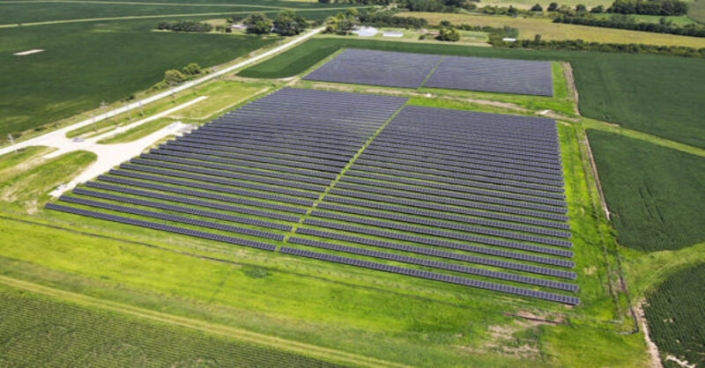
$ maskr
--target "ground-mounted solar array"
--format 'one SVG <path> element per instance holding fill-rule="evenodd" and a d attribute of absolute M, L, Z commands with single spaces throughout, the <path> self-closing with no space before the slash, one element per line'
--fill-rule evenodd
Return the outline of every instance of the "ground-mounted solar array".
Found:
<path fill-rule="evenodd" d="M 505 93 L 546 96 L 553 96 L 553 85 L 551 63 L 544 61 L 514 60 L 486 58 L 447 56 L 424 84 L 424 87 Z"/>
<path fill-rule="evenodd" d="M 368 50 L 347 49 L 335 58 L 306 76 L 304 79 L 354 84 L 376 85 L 383 86 L 409 88 L 417 88 L 421 86 L 426 78 L 443 58 L 437 55 L 430 55 Z"/>
<path fill-rule="evenodd" d="M 553 83 L 551 63 L 544 61 L 513 60 L 490 58 L 445 56 L 394 52 L 348 49 L 329 62 L 307 75 L 304 79 L 310 80 L 354 84 L 372 85 L 407 88 L 417 88 L 424 87 L 545 96 L 553 96 Z"/>
<path fill-rule="evenodd" d="M 407 106 L 404 98 L 294 89 L 284 89 L 245 106 L 126 163 L 47 206 L 52 209 L 100 219 L 232 244 L 358 267 L 574 305 L 579 303 L 574 268 L 555 121 L 551 120 Z"/>

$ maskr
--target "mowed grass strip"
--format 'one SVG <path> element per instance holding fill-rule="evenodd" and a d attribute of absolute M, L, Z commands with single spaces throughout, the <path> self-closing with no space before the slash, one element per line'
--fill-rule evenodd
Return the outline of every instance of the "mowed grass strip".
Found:
<path fill-rule="evenodd" d="M 618 233 L 618 240 L 622 245 L 644 251 L 675 250 L 705 241 L 705 215 L 702 210 L 705 206 L 705 159 L 696 156 L 616 134 L 599 131 L 589 130 L 588 134 L 613 223 Z"/>
<path fill-rule="evenodd" d="M 532 39 L 539 34 L 543 40 L 574 40 L 581 39 L 588 42 L 627 44 L 644 44 L 666 46 L 683 46 L 697 48 L 705 47 L 705 39 L 701 38 L 644 32 L 554 23 L 548 18 L 529 18 L 502 16 L 493 16 L 462 14 L 423 13 L 400 13 L 399 16 L 409 16 L 427 19 L 430 24 L 438 24 L 443 20 L 448 20 L 455 24 L 468 24 L 476 26 L 511 27 L 519 29 L 521 39 Z"/>

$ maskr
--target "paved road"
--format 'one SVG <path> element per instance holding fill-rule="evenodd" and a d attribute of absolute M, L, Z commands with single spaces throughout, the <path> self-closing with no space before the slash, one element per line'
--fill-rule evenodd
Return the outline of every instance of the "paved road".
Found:
<path fill-rule="evenodd" d="M 325 28 L 318 28 L 297 37 L 286 43 L 264 53 L 250 58 L 230 67 L 220 70 L 198 79 L 187 82 L 181 85 L 163 92 L 94 117 L 40 136 L 21 142 L 11 146 L 0 148 L 0 156 L 15 151 L 13 150 L 33 146 L 45 146 L 56 147 L 51 142 L 55 139 L 63 139 L 68 132 L 123 113 L 128 111 L 133 110 L 150 103 L 170 96 L 175 93 L 183 91 L 243 67 L 250 65 L 270 56 L 290 48 L 308 39 L 321 32 Z"/>

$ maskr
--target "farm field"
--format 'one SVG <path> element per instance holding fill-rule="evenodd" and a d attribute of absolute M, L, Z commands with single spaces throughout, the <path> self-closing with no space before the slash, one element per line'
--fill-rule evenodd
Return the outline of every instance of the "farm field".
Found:
<path fill-rule="evenodd" d="M 698 79 L 690 76 L 705 73 L 705 63 L 697 59 L 643 55 L 556 52 L 528 50 L 511 50 L 465 46 L 394 42 L 339 38 L 316 38 L 308 41 L 301 46 L 283 53 L 276 57 L 242 71 L 237 75 L 254 78 L 283 78 L 302 73 L 342 48 L 352 48 L 462 56 L 492 57 L 533 60 L 562 60 L 571 62 L 576 86 L 580 94 L 580 111 L 582 115 L 675 141 L 703 148 L 705 144 L 705 126 L 701 123 L 705 117 L 705 110 L 699 108 L 699 99 L 703 88 Z"/>
<path fill-rule="evenodd" d="M 81 366 L 108 367 L 151 367 L 164 366 L 193 367 L 235 365 L 242 367 L 281 367 L 286 361 L 286 366 L 297 367 L 337 367 L 338 365 L 326 363 L 313 359 L 255 345 L 218 337 L 200 332 L 153 322 L 112 312 L 101 311 L 10 287 L 0 284 L 0 309 L 3 317 L 0 322 L 0 366 L 41 366 L 48 363 L 57 367 Z"/>
<path fill-rule="evenodd" d="M 693 155 L 612 133 L 593 130 L 588 130 L 588 134 L 607 201 L 620 244 L 638 250 L 650 252 L 664 250 L 674 250 L 705 242 L 705 233 L 702 226 L 705 221 L 705 216 L 702 211 L 705 205 L 705 199 L 702 195 L 705 185 L 705 157 Z"/>
<path fill-rule="evenodd" d="M 190 63 L 195 62 L 207 67 L 223 63 L 275 42 L 276 38 L 264 39 L 255 37 L 208 34 L 183 34 L 150 32 L 155 26 L 155 21 L 151 20 L 57 25 L 0 29 L 0 121 L 0 137 L 5 140 L 8 133 L 21 132 L 48 124 L 87 110 L 97 109 L 103 100 L 108 103 L 124 99 L 134 93 L 148 88 L 162 79 L 166 69 L 181 68 Z M 36 48 L 45 49 L 43 53 L 14 57 L 12 53 Z"/>
<path fill-rule="evenodd" d="M 0 26 L 13 24 L 101 18 L 122 17 L 138 17 L 164 15 L 177 15 L 182 16 L 190 14 L 221 14 L 225 17 L 235 13 L 242 13 L 261 12 L 273 14 L 285 8 L 304 12 L 308 10 L 305 14 L 312 15 L 317 11 L 321 11 L 325 13 L 327 8 L 340 9 L 345 9 L 339 5 L 327 6 L 316 3 L 296 3 L 277 1 L 249 1 L 245 0 L 229 1 L 186 2 L 169 0 L 157 2 L 105 1 L 106 2 L 94 1 L 20 2 L 0 1 Z"/>
<path fill-rule="evenodd" d="M 698 266 L 684 269 L 672 275 L 663 283 L 647 296 L 644 312 L 649 324 L 650 334 L 660 350 L 660 357 L 665 367 L 680 367 L 676 359 L 689 365 L 699 366 L 705 363 L 705 358 L 702 353 L 705 349 L 703 345 L 705 338 L 705 322 L 702 317 L 705 312 L 702 302 L 702 290 L 705 290 L 705 263 Z"/>
<path fill-rule="evenodd" d="M 683 46 L 697 48 L 705 48 L 705 39 L 701 38 L 614 29 L 565 24 L 554 24 L 550 18 L 514 18 L 507 16 L 493 16 L 466 14 L 451 14 L 416 12 L 399 13 L 399 16 L 407 16 L 423 18 L 428 20 L 429 24 L 437 24 L 444 20 L 448 20 L 455 24 L 469 24 L 474 26 L 511 27 L 520 29 L 519 39 L 532 39 L 539 34 L 543 40 L 572 40 L 581 39 L 587 42 L 592 42 L 626 44 L 642 44 L 672 46 Z"/>

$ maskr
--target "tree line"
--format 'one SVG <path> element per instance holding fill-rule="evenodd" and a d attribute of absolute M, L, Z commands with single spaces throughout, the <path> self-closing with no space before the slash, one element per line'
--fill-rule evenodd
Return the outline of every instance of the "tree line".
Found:
<path fill-rule="evenodd" d="M 683 26 L 675 26 L 665 18 L 661 18 L 659 23 L 636 22 L 634 19 L 626 16 L 615 16 L 603 19 L 590 17 L 562 15 L 555 18 L 553 22 L 557 23 L 572 24 L 599 27 L 631 30 L 649 32 L 670 34 L 697 37 L 705 37 L 705 27 L 699 26 L 694 24 Z"/>
<path fill-rule="evenodd" d="M 490 43 L 495 47 L 510 48 L 523 48 L 543 50 L 574 51 L 587 51 L 617 53 L 646 54 L 701 58 L 705 58 L 705 48 L 698 49 L 689 47 L 677 46 L 662 46 L 639 44 L 621 44 L 590 42 L 586 42 L 582 40 L 543 41 L 539 35 L 533 40 L 518 40 L 515 42 L 506 42 L 496 39 L 490 39 Z"/>
<path fill-rule="evenodd" d="M 186 20 L 184 21 L 163 21 L 158 24 L 157 28 L 160 30 L 166 30 L 178 32 L 192 32 L 205 33 L 209 32 L 213 30 L 213 26 L 210 24 L 201 22 Z"/>

